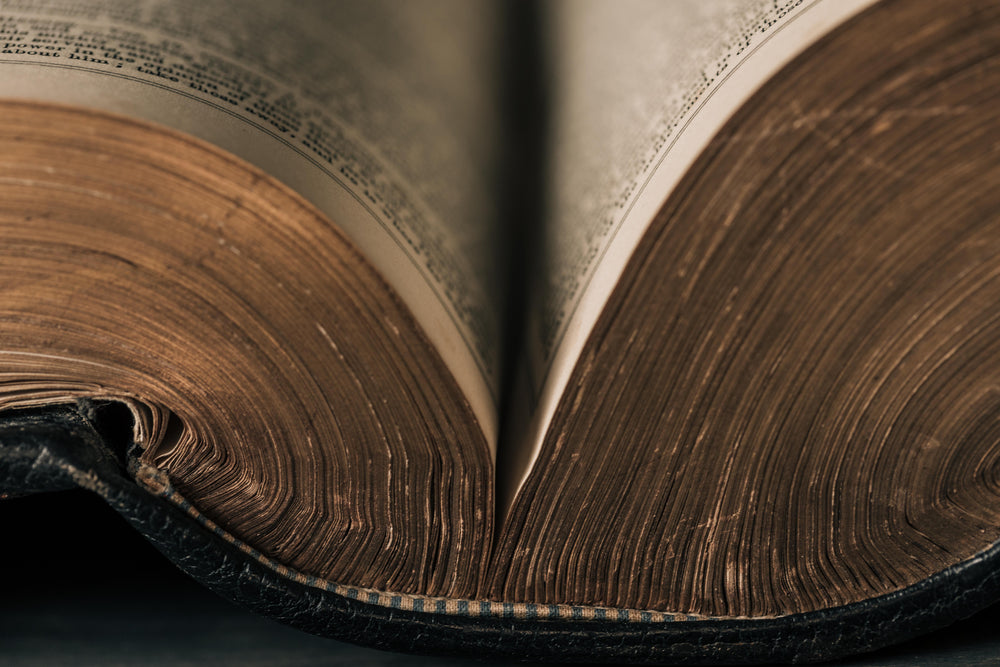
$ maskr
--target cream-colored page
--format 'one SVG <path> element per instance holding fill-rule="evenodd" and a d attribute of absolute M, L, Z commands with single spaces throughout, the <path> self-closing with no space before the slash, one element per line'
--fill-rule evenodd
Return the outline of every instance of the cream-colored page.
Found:
<path fill-rule="evenodd" d="M 624 0 L 565 0 L 549 5 L 552 119 L 547 196 L 546 272 L 536 293 L 543 295 L 533 312 L 529 342 L 536 404 L 527 435 L 514 458 L 521 462 L 511 482 L 520 485 L 537 456 L 542 438 L 586 339 L 641 236 L 676 183 L 723 124 L 770 76 L 814 41 L 868 5 L 872 0 Z"/>
<path fill-rule="evenodd" d="M 363 2 L 240 0 L 0 0 L 0 96 L 87 106 L 160 123 L 210 141 L 270 173 L 300 193 L 336 222 L 402 297 L 456 377 L 491 443 L 495 443 L 499 332 L 495 255 L 494 151 L 498 143 L 496 41 L 497 3 L 450 0 Z"/>

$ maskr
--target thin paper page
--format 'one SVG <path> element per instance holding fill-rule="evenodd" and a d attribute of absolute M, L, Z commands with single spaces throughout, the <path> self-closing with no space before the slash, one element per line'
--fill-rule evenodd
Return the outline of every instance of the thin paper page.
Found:
<path fill-rule="evenodd" d="M 651 0 L 611 3 L 594 0 L 553 3 L 551 7 L 552 108 L 545 271 L 533 312 L 529 340 L 536 407 L 528 433 L 516 455 L 519 479 L 506 482 L 519 488 L 538 452 L 543 436 L 586 339 L 642 234 L 684 172 L 730 115 L 780 67 L 822 35 L 868 5 L 870 0 L 824 0 L 775 2 L 759 0 L 694 0 L 664 3 Z"/>
<path fill-rule="evenodd" d="M 491 443 L 495 443 L 499 332 L 495 257 L 494 149 L 498 141 L 496 43 L 497 5 L 437 0 L 405 3 L 254 2 L 150 1 L 130 5 L 102 0 L 11 0 L 0 3 L 0 91 L 7 96 L 86 106 L 162 123 L 214 143 L 276 176 L 327 214 L 359 248 L 401 296 L 453 372 Z"/>

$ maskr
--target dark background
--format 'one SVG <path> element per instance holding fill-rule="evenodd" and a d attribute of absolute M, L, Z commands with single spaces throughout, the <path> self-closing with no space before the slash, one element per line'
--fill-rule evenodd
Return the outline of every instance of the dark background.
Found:
<path fill-rule="evenodd" d="M 462 665 L 481 664 L 469 660 L 426 658 L 388 653 L 311 636 L 250 614 L 205 590 L 172 566 L 97 497 L 82 490 L 0 501 L 0 564 L 4 571 L 0 592 L 0 665 L 189 665 L 212 664 L 269 665 Z M 836 665 L 1000 665 L 1000 607 L 993 607 L 972 618 L 921 639 Z"/>

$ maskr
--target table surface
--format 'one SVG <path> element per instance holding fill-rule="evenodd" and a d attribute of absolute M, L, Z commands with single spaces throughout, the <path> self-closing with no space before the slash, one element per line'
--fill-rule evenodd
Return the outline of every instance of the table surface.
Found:
<path fill-rule="evenodd" d="M 389 653 L 311 636 L 251 614 L 215 596 L 175 569 L 97 498 L 88 494 L 74 492 L 0 502 L 0 524 L 4 532 L 0 547 L 0 565 L 7 574 L 0 597 L 0 664 L 13 666 L 98 665 L 199 665 L 203 664 L 278 665 L 468 665 L 481 663 L 457 659 L 425 658 Z M 893 648 L 833 664 L 856 667 L 872 665 L 1000 665 L 1000 605 L 949 628 Z"/>

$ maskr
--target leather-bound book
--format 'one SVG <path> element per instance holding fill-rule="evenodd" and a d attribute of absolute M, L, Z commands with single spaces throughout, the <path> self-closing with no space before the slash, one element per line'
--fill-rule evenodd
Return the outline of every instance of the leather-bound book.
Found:
<path fill-rule="evenodd" d="M 0 493 L 10 496 L 79 486 L 99 494 L 185 571 L 226 597 L 304 630 L 389 649 L 539 659 L 657 662 L 755 662 L 820 660 L 871 649 L 951 623 L 1000 597 L 1000 6 L 985 0 L 694 0 L 682 2 L 231 2 L 224 0 L 0 0 Z"/>

